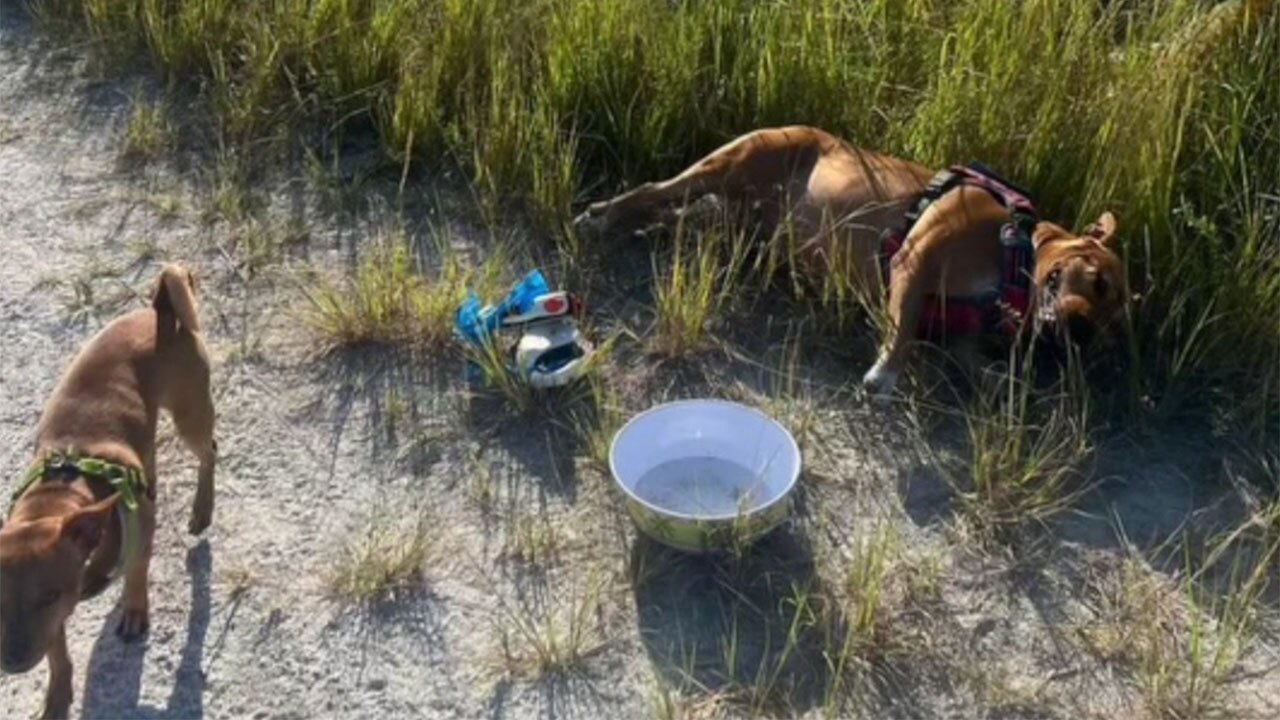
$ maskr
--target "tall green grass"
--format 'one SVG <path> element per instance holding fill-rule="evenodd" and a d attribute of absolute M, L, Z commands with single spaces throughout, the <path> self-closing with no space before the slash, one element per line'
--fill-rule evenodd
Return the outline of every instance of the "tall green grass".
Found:
<path fill-rule="evenodd" d="M 1131 404 L 1174 412 L 1209 379 L 1213 387 L 1251 390 L 1241 412 L 1260 434 L 1273 426 L 1278 400 L 1280 265 L 1275 237 L 1280 227 L 1280 17 L 1270 0 L 1223 4 L 1177 0 L 1084 3 L 1061 0 L 871 0 L 855 3 L 836 0 L 564 0 L 31 0 L 41 16 L 97 37 L 117 57 L 146 57 L 175 86 L 198 88 L 207 95 L 222 139 L 241 143 L 282 136 L 301 123 L 375 131 L 392 162 L 414 166 L 461 165 L 496 210 L 515 204 L 560 236 L 576 200 L 606 195 L 629 183 L 667 174 L 735 134 L 764 125 L 799 122 L 820 125 L 861 144 L 936 165 L 981 158 L 1033 188 L 1050 217 L 1079 223 L 1108 208 L 1118 212 L 1135 285 L 1146 294 L 1133 319 Z"/>

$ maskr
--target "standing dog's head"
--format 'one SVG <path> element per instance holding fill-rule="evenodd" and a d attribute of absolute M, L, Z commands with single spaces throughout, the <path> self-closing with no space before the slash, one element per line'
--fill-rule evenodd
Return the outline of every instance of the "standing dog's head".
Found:
<path fill-rule="evenodd" d="M 44 657 L 59 628 L 70 615 L 81 596 L 81 582 L 85 563 L 99 541 L 115 507 L 115 495 L 108 499 L 61 517 L 43 517 L 30 520 L 11 520 L 0 529 L 0 670 L 7 673 L 27 672 Z"/>
<path fill-rule="evenodd" d="M 1108 211 L 1078 236 L 1053 223 L 1039 222 L 1033 235 L 1036 258 L 1034 274 L 1033 315 L 1034 327 L 1038 334 L 1053 339 L 1068 339 L 1083 346 L 1099 335 L 1111 335 L 1121 330 L 1129 297 L 1125 269 L 1115 249 L 1116 219 Z"/>

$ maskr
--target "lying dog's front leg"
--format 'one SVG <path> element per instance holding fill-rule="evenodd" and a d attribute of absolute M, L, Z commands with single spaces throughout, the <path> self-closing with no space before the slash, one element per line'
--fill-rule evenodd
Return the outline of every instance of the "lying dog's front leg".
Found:
<path fill-rule="evenodd" d="M 930 279 L 920 254 L 907 251 L 894 258 L 891 274 L 887 312 L 889 321 L 886 336 L 882 341 L 881 348 L 876 363 L 863 377 L 863 386 L 871 395 L 883 397 L 891 393 L 906 365 L 911 343 L 915 338 Z"/>
<path fill-rule="evenodd" d="M 48 720 L 67 718 L 73 697 L 72 682 L 73 669 L 66 642 L 65 623 L 60 624 L 46 653 L 49 670 L 49 681 L 43 711 L 40 717 Z"/>

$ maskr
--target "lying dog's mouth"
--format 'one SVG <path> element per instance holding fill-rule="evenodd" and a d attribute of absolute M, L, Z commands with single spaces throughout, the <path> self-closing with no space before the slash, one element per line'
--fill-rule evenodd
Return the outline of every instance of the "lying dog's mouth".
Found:
<path fill-rule="evenodd" d="M 1051 337 L 1058 340 L 1059 333 L 1059 315 L 1058 304 L 1061 280 L 1061 270 L 1055 270 L 1050 273 L 1041 286 L 1038 296 L 1034 316 L 1034 328 L 1037 335 Z"/>
<path fill-rule="evenodd" d="M 1036 294 L 1036 305 L 1034 315 L 1034 333 L 1037 338 L 1051 345 L 1063 348 L 1069 345 L 1081 348 L 1091 345 L 1098 334 L 1098 328 L 1092 318 L 1085 314 L 1064 310 L 1063 305 L 1061 271 L 1056 269 L 1047 276 Z"/>

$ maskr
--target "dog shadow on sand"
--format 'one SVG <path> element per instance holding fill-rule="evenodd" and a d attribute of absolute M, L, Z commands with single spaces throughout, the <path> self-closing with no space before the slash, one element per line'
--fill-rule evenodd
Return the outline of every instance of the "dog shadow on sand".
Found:
<path fill-rule="evenodd" d="M 175 671 L 172 691 L 163 708 L 139 703 L 145 656 L 148 650 L 148 642 L 124 643 L 114 633 L 119 617 L 118 609 L 109 614 L 93 647 L 88 665 L 83 697 L 82 718 L 198 718 L 204 715 L 203 698 L 206 685 L 202 666 L 206 637 L 211 618 L 211 599 L 210 578 L 212 566 L 212 555 L 208 541 L 201 541 L 187 552 L 186 565 L 191 581 L 191 602 L 187 621 L 186 636 Z"/>

